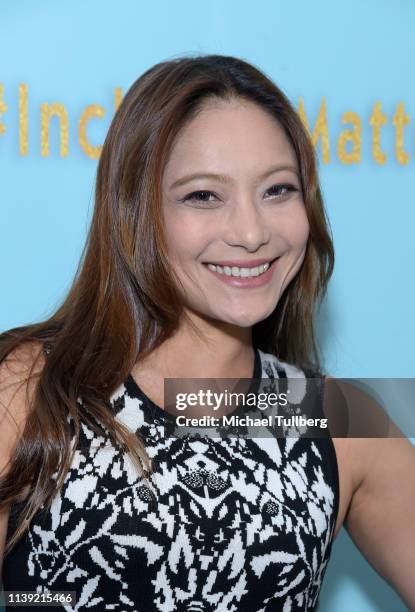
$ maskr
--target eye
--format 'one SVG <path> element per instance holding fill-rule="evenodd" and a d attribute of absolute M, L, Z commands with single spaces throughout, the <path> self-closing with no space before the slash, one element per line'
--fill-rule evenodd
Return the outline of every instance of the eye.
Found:
<path fill-rule="evenodd" d="M 214 196 L 216 199 L 216 195 L 211 191 L 207 190 L 199 190 L 190 193 L 180 200 L 182 202 L 191 201 L 201 203 L 201 204 L 214 202 L 214 200 L 210 199 L 210 196 Z M 277 198 L 283 198 L 291 192 L 297 192 L 300 190 L 291 184 L 276 184 L 271 187 L 266 193 L 270 193 L 273 197 L 277 196 Z"/>
<path fill-rule="evenodd" d="M 184 202 L 190 200 L 190 201 L 203 202 L 210 202 L 209 197 L 211 195 L 215 195 L 213 192 L 204 190 L 198 190 L 200 191 L 195 191 L 190 193 L 184 197 L 181 201 Z"/>
<path fill-rule="evenodd" d="M 287 195 L 291 192 L 297 192 L 300 190 L 291 184 L 276 184 L 271 187 L 266 193 L 271 193 L 280 197 L 283 197 Z"/>

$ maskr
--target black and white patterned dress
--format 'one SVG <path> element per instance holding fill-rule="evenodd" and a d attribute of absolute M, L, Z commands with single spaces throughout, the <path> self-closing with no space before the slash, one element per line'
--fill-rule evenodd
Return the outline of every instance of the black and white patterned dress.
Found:
<path fill-rule="evenodd" d="M 165 413 L 145 395 L 131 376 L 112 394 L 109 405 L 119 420 L 144 437 L 148 452 L 156 467 L 150 479 L 158 504 L 151 503 L 148 487 L 139 477 L 128 455 L 113 447 L 102 448 L 109 442 L 83 425 L 80 446 L 90 446 L 89 451 L 77 450 L 63 487 L 56 495 L 50 510 L 39 510 L 25 535 L 4 559 L 3 586 L 4 590 L 77 591 L 77 604 L 63 606 L 65 610 L 115 610 L 119 612 L 229 612 L 312 611 L 317 609 L 320 589 L 330 555 L 339 501 L 338 465 L 331 438 L 275 437 L 248 438 L 238 437 L 193 439 L 166 437 L 164 426 Z M 288 377 L 306 378 L 302 371 L 256 348 L 254 378 L 277 379 Z M 15 526 L 16 514 L 21 504 L 14 505 L 10 516 L 8 537 Z"/>

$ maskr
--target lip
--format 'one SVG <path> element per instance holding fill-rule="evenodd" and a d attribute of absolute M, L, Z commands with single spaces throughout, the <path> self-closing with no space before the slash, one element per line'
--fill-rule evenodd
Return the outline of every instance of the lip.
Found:
<path fill-rule="evenodd" d="M 243 277 L 227 276 L 213 271 L 209 269 L 207 263 L 203 264 L 208 272 L 224 283 L 239 288 L 251 288 L 260 287 L 267 284 L 271 280 L 279 258 L 278 257 L 273 260 L 259 260 L 263 263 L 272 262 L 267 271 L 257 277 L 241 278 Z M 251 266 L 240 266 L 243 267 L 254 267 L 250 261 Z M 238 265 L 234 262 L 235 265 Z"/>
<path fill-rule="evenodd" d="M 205 264 L 210 263 L 214 265 L 233 267 L 232 266 L 251 268 L 270 262 L 274 262 L 272 261 L 276 258 L 261 258 L 263 259 L 245 260 L 231 260 L 211 261 L 201 262 Z"/>

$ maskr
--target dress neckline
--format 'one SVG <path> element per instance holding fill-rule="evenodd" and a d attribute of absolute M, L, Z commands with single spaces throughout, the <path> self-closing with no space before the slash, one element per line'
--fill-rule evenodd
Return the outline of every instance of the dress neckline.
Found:
<path fill-rule="evenodd" d="M 127 391 L 131 397 L 134 397 L 144 401 L 144 402 L 151 410 L 153 414 L 166 418 L 170 418 L 174 419 L 174 417 L 171 413 L 167 412 L 150 399 L 142 389 L 131 373 L 127 377 L 124 383 Z M 254 346 L 254 362 L 253 371 L 250 384 L 246 394 L 252 393 L 256 393 L 259 387 L 260 379 L 262 375 L 262 362 L 259 349 Z"/>

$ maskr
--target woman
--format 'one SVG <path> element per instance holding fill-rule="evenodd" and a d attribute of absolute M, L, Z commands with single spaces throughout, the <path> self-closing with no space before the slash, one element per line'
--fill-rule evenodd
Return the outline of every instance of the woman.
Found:
<path fill-rule="evenodd" d="M 165 419 L 163 388 L 164 378 L 264 378 L 272 381 L 321 373 L 313 325 L 316 305 L 325 292 L 333 268 L 334 253 L 320 192 L 312 143 L 286 96 L 260 70 L 237 58 L 213 55 L 175 59 L 153 66 L 131 86 L 111 124 L 98 165 L 95 210 L 82 263 L 66 301 L 48 321 L 11 330 L 0 337 L 2 404 L 7 406 L 2 425 L 1 534 L 5 548 L 3 578 L 5 590 L 76 591 L 77 604 L 65 603 L 66 610 L 225 611 L 315 610 L 332 543 L 343 523 L 365 556 L 414 610 L 415 598 L 413 587 L 415 538 L 411 514 L 415 499 L 411 473 L 415 466 L 415 453 L 408 440 L 273 438 L 176 438 L 163 435 Z M 31 383 L 18 385 L 32 373 Z"/>

